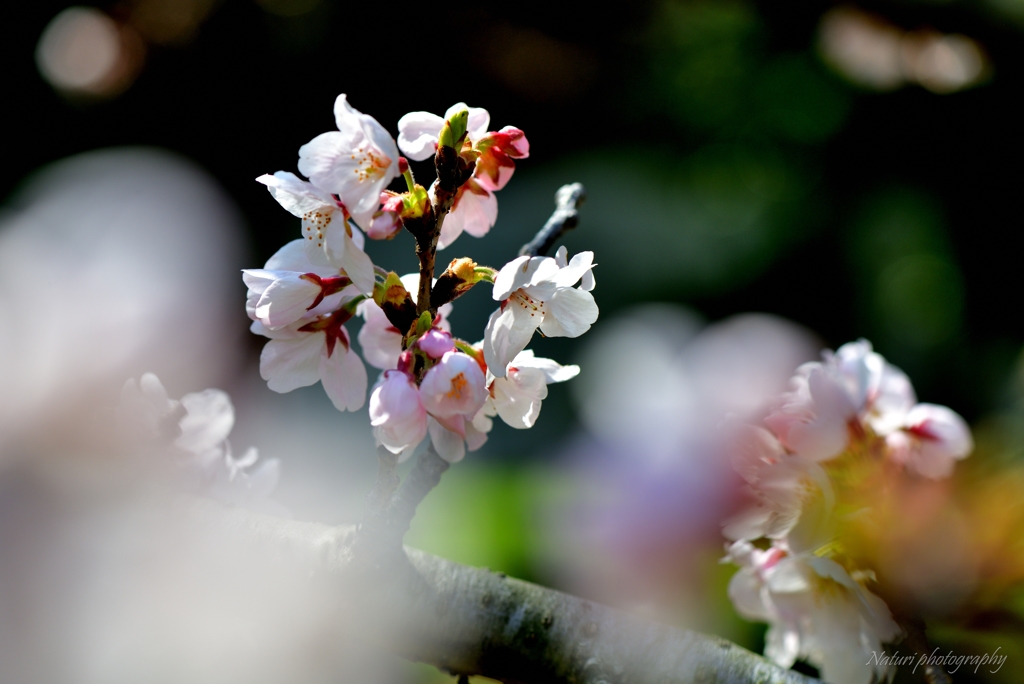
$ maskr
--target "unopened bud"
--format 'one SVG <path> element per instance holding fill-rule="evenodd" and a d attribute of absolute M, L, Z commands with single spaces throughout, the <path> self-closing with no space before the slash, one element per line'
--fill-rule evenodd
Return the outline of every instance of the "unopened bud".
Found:
<path fill-rule="evenodd" d="M 408 330 L 416 319 L 416 305 L 397 274 L 390 271 L 383 283 L 375 285 L 373 293 L 374 300 L 382 309 L 390 322 L 397 328 L 402 331 Z"/>
<path fill-rule="evenodd" d="M 446 120 L 441 130 L 438 143 L 440 147 L 447 147 L 461 150 L 467 131 L 468 119 L 469 114 L 468 109 L 462 109 L 454 114 Z"/>

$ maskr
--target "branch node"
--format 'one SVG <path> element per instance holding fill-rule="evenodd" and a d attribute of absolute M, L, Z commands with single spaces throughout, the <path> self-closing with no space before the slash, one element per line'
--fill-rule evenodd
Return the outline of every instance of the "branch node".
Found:
<path fill-rule="evenodd" d="M 544 256 L 565 232 L 577 227 L 579 218 L 578 209 L 586 199 L 586 190 L 581 183 L 573 183 L 562 186 L 555 194 L 556 209 L 546 223 L 530 242 L 524 245 L 519 252 L 519 256 Z"/>

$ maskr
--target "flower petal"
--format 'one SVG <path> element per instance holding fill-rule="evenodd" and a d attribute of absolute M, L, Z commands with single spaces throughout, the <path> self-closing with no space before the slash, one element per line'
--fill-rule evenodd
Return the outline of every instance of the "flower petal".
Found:
<path fill-rule="evenodd" d="M 398 122 L 399 135 L 398 140 L 398 147 L 406 157 L 414 161 L 424 161 L 435 154 L 440 132 L 444 122 L 443 118 L 431 113 L 421 111 L 406 113 Z"/>
<path fill-rule="evenodd" d="M 335 407 L 340 411 L 354 411 L 360 409 L 365 403 L 368 380 L 365 367 L 358 355 L 350 349 L 346 349 L 344 345 L 336 343 L 332 354 L 321 353 L 318 366 L 318 373 L 325 390 Z"/>
<path fill-rule="evenodd" d="M 593 297 L 589 292 L 574 288 L 558 289 L 553 296 L 546 302 L 546 312 L 540 327 L 542 332 L 546 335 L 552 337 L 562 336 L 567 337 L 577 337 L 585 333 L 598 318 L 599 310 Z"/>
<path fill-rule="evenodd" d="M 509 305 L 492 313 L 485 330 L 484 343 L 484 355 L 489 371 L 496 377 L 504 377 L 508 365 L 528 344 L 540 321 L 535 317 L 527 316 L 520 306 Z"/>
<path fill-rule="evenodd" d="M 313 333 L 300 333 L 296 336 L 286 339 L 273 339 L 265 345 L 261 354 L 260 365 L 261 377 L 268 382 L 268 387 L 275 392 L 283 393 L 314 384 L 320 379 L 319 370 L 319 358 L 326 351 L 325 336 L 321 331 Z"/>

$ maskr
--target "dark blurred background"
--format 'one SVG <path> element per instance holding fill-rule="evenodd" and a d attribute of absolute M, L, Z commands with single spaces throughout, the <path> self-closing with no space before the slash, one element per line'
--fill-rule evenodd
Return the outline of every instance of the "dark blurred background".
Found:
<path fill-rule="evenodd" d="M 862 336 L 911 376 L 921 400 L 949 405 L 973 423 L 1011 405 L 1024 333 L 1018 248 L 1022 104 L 1024 3 L 1019 0 L 916 0 L 856 3 L 657 0 L 600 8 L 592 2 L 520 2 L 513 5 L 334 2 L 330 0 L 137 0 L 68 10 L 68 2 L 39 1 L 7 6 L 0 39 L 4 56 L 5 124 L 0 193 L 12 207 L 33 171 L 70 155 L 115 146 L 150 146 L 172 151 L 203 167 L 239 207 L 247 230 L 248 258 L 224 268 L 256 267 L 297 233 L 296 224 L 253 179 L 264 173 L 295 169 L 298 146 L 334 126 L 331 107 L 338 92 L 397 135 L 396 120 L 410 109 L 440 113 L 457 100 L 489 109 L 493 128 L 514 124 L 526 132 L 532 148 L 499 198 L 499 222 L 484 241 L 464 236 L 446 252 L 500 267 L 544 223 L 559 185 L 581 180 L 591 192 L 579 228 L 564 239 L 570 251 L 595 250 L 601 325 L 640 303 L 679 304 L 696 326 L 753 310 L 787 318 L 819 336 L 820 346 L 832 348 Z M 563 484 L 545 465 L 579 423 L 569 387 L 553 386 L 536 429 L 520 433 L 498 424 L 484 453 L 451 472 L 445 504 L 429 502 L 413 541 L 443 554 L 555 584 L 563 577 L 545 565 L 536 499 L 563 501 Z M 455 333 L 478 340 L 492 301 L 476 290 L 456 303 Z M 366 247 L 375 262 L 404 273 L 414 268 L 410 239 Z M 228 388 L 266 392 L 253 378 L 263 338 L 251 338 Z M 282 495 L 299 517 L 340 520 L 357 508 L 304 500 Z M 538 353 L 573 363 L 584 340 L 536 340 Z M 237 315 L 223 321 L 224 331 L 244 331 L 243 284 L 237 279 Z M 263 436 L 255 418 L 239 416 L 245 435 Z M 337 419 L 354 430 L 366 420 L 362 413 Z M 361 487 L 373 469 L 367 458 L 354 479 Z M 413 165 L 422 183 L 432 179 L 428 165 Z M 295 393 L 322 404 L 320 388 Z M 711 622 L 740 640 L 743 628 Z M 726 572 L 714 589 L 723 601 Z"/>

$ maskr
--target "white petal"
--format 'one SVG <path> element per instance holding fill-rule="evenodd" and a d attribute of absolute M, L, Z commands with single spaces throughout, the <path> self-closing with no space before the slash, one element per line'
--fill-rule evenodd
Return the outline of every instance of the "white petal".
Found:
<path fill-rule="evenodd" d="M 517 289 L 544 284 L 559 271 L 555 259 L 548 257 L 533 257 L 521 256 L 503 266 L 496 277 L 492 294 L 492 298 L 499 302 L 506 299 Z M 543 296 L 537 295 L 537 298 L 544 300 Z"/>
<path fill-rule="evenodd" d="M 179 447 L 198 453 L 204 452 L 222 443 L 229 435 L 234 423 L 234 410 L 229 396 L 221 390 L 209 389 L 202 392 L 186 394 L 180 401 L 187 413 L 179 422 L 182 432 L 175 442 Z"/>
<path fill-rule="evenodd" d="M 520 368 L 535 368 L 544 372 L 547 383 L 557 383 L 569 380 L 577 376 L 580 371 L 579 365 L 572 365 L 564 366 L 551 359 L 540 357 L 535 357 L 532 350 L 523 350 L 511 361 L 511 365 Z"/>
<path fill-rule="evenodd" d="M 288 211 L 297 217 L 301 217 L 310 212 L 316 211 L 326 207 L 336 207 L 335 203 L 328 193 L 308 182 L 300 179 L 290 172 L 279 171 L 272 175 L 265 174 L 255 180 L 267 186 L 273 197 Z"/>
<path fill-rule="evenodd" d="M 406 113 L 398 122 L 399 135 L 398 140 L 398 146 L 404 155 L 408 158 L 415 161 L 423 161 L 434 155 L 444 119 L 434 114 L 423 111 Z"/>
<path fill-rule="evenodd" d="M 558 289 L 553 296 L 546 302 L 546 312 L 540 328 L 545 335 L 552 337 L 562 336 L 567 337 L 577 337 L 585 333 L 598 318 L 599 310 L 593 297 L 589 292 L 574 288 Z"/>
<path fill-rule="evenodd" d="M 765 605 L 761 592 L 762 584 L 751 570 L 745 568 L 738 571 L 731 579 L 728 586 L 728 596 L 739 614 L 749 620 L 763 622 L 770 622 L 772 617 L 769 607 Z"/>
<path fill-rule="evenodd" d="M 321 292 L 320 286 L 296 273 L 290 273 L 277 279 L 267 287 L 257 303 L 254 314 L 264 325 L 272 330 L 292 324 L 304 316 Z"/>
<path fill-rule="evenodd" d="M 264 268 L 268 270 L 289 271 L 304 273 L 314 273 L 320 277 L 338 276 L 337 269 L 315 264 L 309 259 L 306 253 L 306 240 L 297 239 L 288 242 L 275 253 L 266 263 Z"/>
<path fill-rule="evenodd" d="M 327 355 L 326 350 L 320 355 L 318 373 L 325 390 L 335 407 L 340 411 L 355 411 L 361 408 L 365 403 L 368 381 L 365 367 L 358 355 L 350 349 L 346 349 L 341 340 L 337 340 L 332 355 Z"/>
<path fill-rule="evenodd" d="M 260 365 L 261 378 L 268 381 L 268 386 L 271 390 L 282 393 L 288 392 L 300 387 L 312 385 L 320 379 L 319 370 L 320 357 L 325 351 L 325 334 L 321 332 L 303 333 L 290 339 L 273 339 L 265 345 L 261 354 Z"/>
<path fill-rule="evenodd" d="M 560 287 L 566 288 L 574 286 L 583 276 L 593 268 L 593 252 L 589 251 L 585 251 L 579 253 L 574 256 L 567 266 L 559 270 L 551 279 Z"/>
<path fill-rule="evenodd" d="M 433 417 L 428 417 L 428 429 L 433 445 L 439 456 L 450 463 L 461 461 L 465 455 L 465 443 L 461 436 L 443 427 Z"/>
<path fill-rule="evenodd" d="M 351 236 L 343 229 L 328 233 L 328 240 L 326 244 L 328 258 L 342 268 L 358 290 L 362 294 L 372 295 L 374 283 L 374 267 L 368 255 L 356 246 Z"/>
<path fill-rule="evenodd" d="M 517 429 L 526 429 L 532 427 L 539 416 L 543 399 L 547 397 L 547 384 L 544 372 L 534 368 L 517 368 L 512 363 L 510 367 L 514 369 L 509 371 L 506 378 L 496 378 L 492 386 L 494 406 L 498 414 L 506 424 Z"/>
<path fill-rule="evenodd" d="M 485 358 L 489 371 L 497 377 L 505 377 L 507 365 L 528 345 L 539 322 L 536 317 L 525 316 L 522 308 L 510 303 L 503 309 L 499 309 L 493 312 L 486 327 L 483 346 Z"/>

